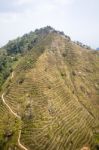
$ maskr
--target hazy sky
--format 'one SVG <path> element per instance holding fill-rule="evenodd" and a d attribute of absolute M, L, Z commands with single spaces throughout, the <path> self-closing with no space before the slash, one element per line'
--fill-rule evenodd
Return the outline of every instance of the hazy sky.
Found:
<path fill-rule="evenodd" d="M 73 40 L 78 40 L 83 43 L 89 45 L 94 48 L 99 47 L 99 0 L 0 0 L 0 46 L 4 45 L 7 41 L 22 35 L 29 32 L 29 31 L 34 30 L 37 28 L 43 27 L 49 25 L 55 28 L 55 29 L 64 31 L 66 35 L 69 35 L 72 39 Z"/>

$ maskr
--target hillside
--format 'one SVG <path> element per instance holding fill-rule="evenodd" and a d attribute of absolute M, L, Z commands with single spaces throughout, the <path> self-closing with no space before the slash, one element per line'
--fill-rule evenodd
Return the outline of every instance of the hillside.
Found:
<path fill-rule="evenodd" d="M 10 74 L 5 82 L 2 87 L 1 93 L 0 106 L 0 149 L 3 150 L 21 150 L 22 148 L 18 142 L 19 134 L 21 130 L 19 142 L 28 150 L 84 150 L 84 146 L 85 147 L 90 150 L 98 150 L 99 146 L 99 52 L 91 49 L 85 46 L 80 45 L 71 41 L 71 39 L 62 32 L 57 31 L 50 27 L 45 27 L 47 28 L 40 29 L 25 35 L 21 38 L 11 41 L 5 46 L 1 49 L 6 52 L 7 57 L 14 58 L 12 63 L 10 63 L 12 70 Z M 3 101 L 3 97 L 5 101 L 7 105 L 5 105 Z M 11 110 L 6 106 L 8 105 L 11 109 Z M 10 111 L 12 110 L 15 114 L 15 115 Z M 7 63 L 11 61 L 8 60 Z M 18 60 L 14 60 L 16 58 Z"/>

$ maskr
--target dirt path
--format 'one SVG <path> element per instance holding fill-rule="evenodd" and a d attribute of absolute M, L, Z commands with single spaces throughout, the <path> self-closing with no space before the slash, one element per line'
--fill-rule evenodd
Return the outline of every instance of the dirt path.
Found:
<path fill-rule="evenodd" d="M 25 150 L 29 150 L 27 148 L 23 146 L 20 142 L 21 134 L 21 129 L 19 132 L 18 143 L 21 148 Z"/>
<path fill-rule="evenodd" d="M 21 119 L 21 117 L 11 109 L 11 108 L 5 101 L 4 96 L 4 92 L 2 95 L 2 100 L 3 102 L 13 115 L 19 119 Z"/>
<path fill-rule="evenodd" d="M 2 100 L 3 102 L 10 111 L 14 116 L 21 120 L 21 117 L 11 109 L 11 108 L 6 102 L 4 98 L 4 92 L 2 95 Z M 28 150 L 25 146 L 22 145 L 20 141 L 21 135 L 21 129 L 19 132 L 18 142 L 18 146 L 19 145 L 21 149 Z"/>
<path fill-rule="evenodd" d="M 12 72 L 11 79 L 14 77 L 14 72 Z"/>
<path fill-rule="evenodd" d="M 4 98 L 4 93 L 3 93 L 1 98 L 2 98 L 3 103 L 4 103 L 9 110 L 14 116 L 20 120 L 21 120 L 21 117 L 11 109 L 11 108 L 6 102 Z M 21 129 L 19 132 L 18 141 L 18 145 L 19 145 L 21 149 L 25 150 L 29 150 L 24 146 L 22 145 L 20 141 L 21 135 Z M 14 76 L 14 74 L 12 73 L 11 80 Z"/>

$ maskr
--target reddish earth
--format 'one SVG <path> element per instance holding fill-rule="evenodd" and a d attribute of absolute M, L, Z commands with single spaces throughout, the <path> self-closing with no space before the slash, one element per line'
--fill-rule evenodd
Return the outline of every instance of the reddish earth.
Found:
<path fill-rule="evenodd" d="M 90 148 L 85 146 L 86 147 L 81 148 L 81 150 L 90 150 Z"/>

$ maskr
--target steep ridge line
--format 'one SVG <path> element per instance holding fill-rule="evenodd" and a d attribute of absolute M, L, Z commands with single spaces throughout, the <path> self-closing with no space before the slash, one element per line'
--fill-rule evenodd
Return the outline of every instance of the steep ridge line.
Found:
<path fill-rule="evenodd" d="M 1 97 L 3 102 L 13 115 L 17 118 L 21 120 L 21 117 L 11 109 L 11 108 L 6 102 L 4 98 L 4 92 Z M 21 130 L 19 130 L 18 144 L 19 145 L 21 149 L 28 150 L 26 147 L 22 145 L 20 141 L 21 135 Z M 11 79 L 14 77 L 12 72 Z"/>

